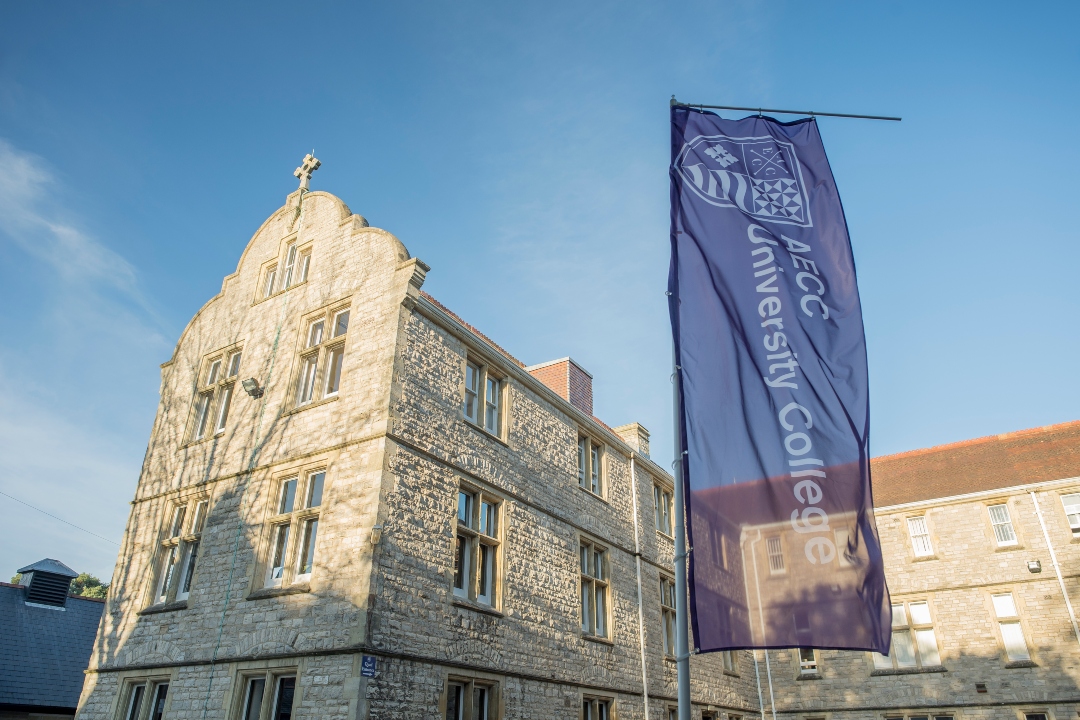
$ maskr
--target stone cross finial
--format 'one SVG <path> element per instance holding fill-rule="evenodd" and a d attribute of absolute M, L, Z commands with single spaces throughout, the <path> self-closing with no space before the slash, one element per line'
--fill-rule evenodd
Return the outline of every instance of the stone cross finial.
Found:
<path fill-rule="evenodd" d="M 294 171 L 294 176 L 300 179 L 299 190 L 309 190 L 309 182 L 314 171 L 320 167 L 321 162 L 311 154 L 307 154 L 304 159 L 301 166 Z"/>

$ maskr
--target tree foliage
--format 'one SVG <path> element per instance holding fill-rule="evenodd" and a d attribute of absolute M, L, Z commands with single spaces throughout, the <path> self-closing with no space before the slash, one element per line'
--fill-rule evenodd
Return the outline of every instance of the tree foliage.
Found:
<path fill-rule="evenodd" d="M 101 599 L 107 598 L 108 584 L 103 584 L 99 578 L 88 573 L 82 573 L 72 580 L 70 588 L 70 593 L 78 596 Z M 22 575 L 18 573 L 11 578 L 11 584 L 21 584 L 22 579 Z"/>

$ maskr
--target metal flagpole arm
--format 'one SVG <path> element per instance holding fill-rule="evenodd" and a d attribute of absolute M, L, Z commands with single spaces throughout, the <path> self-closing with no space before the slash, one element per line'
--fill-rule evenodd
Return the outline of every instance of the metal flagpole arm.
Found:
<path fill-rule="evenodd" d="M 719 109 L 745 111 L 761 113 L 769 113 L 833 117 L 893 121 L 902 121 L 900 117 L 840 113 L 813 111 L 800 111 L 755 107 L 713 105 L 680 103 L 673 96 L 670 103 L 671 107 L 684 107 L 702 109 Z"/>

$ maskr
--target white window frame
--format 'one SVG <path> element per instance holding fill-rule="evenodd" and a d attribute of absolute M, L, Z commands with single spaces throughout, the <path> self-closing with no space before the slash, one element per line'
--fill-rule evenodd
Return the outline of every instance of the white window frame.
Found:
<path fill-rule="evenodd" d="M 583 695 L 581 715 L 582 720 L 613 720 L 614 716 L 614 698 L 590 695 Z"/>
<path fill-rule="evenodd" d="M 296 410 L 331 400 L 340 396 L 351 313 L 350 305 L 340 303 L 307 316 L 301 326 L 297 370 L 294 384 L 293 405 Z M 344 317 L 344 330 L 340 321 Z"/>
<path fill-rule="evenodd" d="M 501 716 L 500 709 L 499 682 L 493 679 L 463 676 L 454 673 L 447 675 L 442 698 L 440 718 L 451 718 L 455 720 L 472 720 L 477 717 L 481 720 L 499 720 Z M 460 688 L 460 699 L 455 712 L 450 702 L 456 702 L 454 688 Z M 482 707 L 476 707 L 478 700 L 482 703 Z"/>
<path fill-rule="evenodd" d="M 933 557 L 934 553 L 933 545 L 928 526 L 926 515 L 910 516 L 906 519 L 907 523 L 908 531 L 914 556 L 918 558 Z"/>
<path fill-rule="evenodd" d="M 766 537 L 766 552 L 769 571 L 771 575 L 787 574 L 786 560 L 783 545 L 782 536 L 777 536 Z"/>
<path fill-rule="evenodd" d="M 150 606 L 165 605 L 188 600 L 193 583 L 198 566 L 198 555 L 209 507 L 209 497 L 204 494 L 197 494 L 169 502 L 157 551 L 157 559 L 154 570 Z"/>
<path fill-rule="evenodd" d="M 1005 657 L 1008 663 L 1031 662 L 1031 647 L 1021 621 L 1017 607 L 1015 593 L 1010 591 L 991 594 L 991 604 L 993 608 Z"/>
<path fill-rule="evenodd" d="M 986 506 L 997 547 L 1012 547 L 1020 544 L 1007 502 L 1002 502 Z"/>
<path fill-rule="evenodd" d="M 264 543 L 262 581 L 258 588 L 281 588 L 310 581 L 318 556 L 318 528 L 326 496 L 328 471 L 325 464 L 317 463 L 289 472 L 278 473 L 272 480 L 273 491 L 270 498 Z M 277 547 L 284 545 L 280 553 Z M 305 563 L 310 557 L 310 565 Z"/>
<path fill-rule="evenodd" d="M 611 628 L 612 602 L 610 580 L 610 554 L 607 547 L 582 536 L 579 540 L 579 567 L 581 579 L 581 589 L 580 593 L 581 611 L 580 615 L 582 635 L 588 637 L 607 639 L 611 638 Z"/>
<path fill-rule="evenodd" d="M 606 447 L 587 434 L 579 433 L 577 454 L 578 462 L 577 475 L 580 488 L 597 497 L 604 498 L 606 494 L 606 478 L 605 465 Z"/>
<path fill-rule="evenodd" d="M 812 648 L 796 648 L 795 655 L 798 662 L 799 670 L 799 675 L 815 675 L 820 674 L 820 658 L 817 650 Z"/>
<path fill-rule="evenodd" d="M 497 608 L 501 603 L 502 534 L 503 524 L 502 520 L 503 498 L 470 484 L 460 483 L 457 494 L 455 532 L 453 543 L 451 592 L 458 598 Z"/>
<path fill-rule="evenodd" d="M 660 483 L 654 483 L 653 489 L 654 509 L 654 518 L 657 532 L 669 537 L 673 536 L 673 523 L 674 519 L 673 502 L 673 489 Z"/>
<path fill-rule="evenodd" d="M 507 376 L 491 365 L 475 358 L 467 357 L 464 375 L 464 390 L 461 408 L 462 418 L 471 425 L 499 439 L 505 438 L 507 394 Z M 469 384 L 470 376 L 474 385 Z"/>
<path fill-rule="evenodd" d="M 121 693 L 121 700 L 116 709 L 118 720 L 160 720 L 169 709 L 171 699 L 168 692 L 173 679 L 167 675 L 150 677 L 128 677 L 124 679 Z M 160 707 L 156 707 L 160 698 Z M 165 697 L 159 697 L 163 692 Z"/>
<path fill-rule="evenodd" d="M 295 718 L 297 703 L 300 698 L 299 673 L 297 667 L 272 667 L 264 669 L 251 671 L 242 671 L 238 673 L 232 711 L 230 715 L 231 720 L 273 720 L 277 715 L 279 710 L 277 706 L 282 698 L 283 683 L 292 680 L 292 702 L 290 706 L 291 715 Z M 256 683 L 261 683 L 261 692 L 258 708 L 252 715 L 250 707 L 253 688 Z"/>
<path fill-rule="evenodd" d="M 676 635 L 675 582 L 673 578 L 661 574 L 659 578 L 660 594 L 661 628 L 662 632 L 663 650 L 665 657 L 676 658 Z"/>
<path fill-rule="evenodd" d="M 1064 512 L 1071 531 L 1074 537 L 1080 537 L 1080 493 L 1067 493 L 1060 496 Z"/>
<path fill-rule="evenodd" d="M 238 344 L 207 355 L 200 366 L 195 396 L 193 401 L 189 433 L 189 442 L 198 442 L 221 436 L 225 431 L 232 403 L 235 399 L 235 390 L 244 349 Z"/>
<path fill-rule="evenodd" d="M 872 652 L 875 670 L 914 670 L 924 668 L 941 666 L 941 647 L 936 631 L 937 624 L 932 611 L 932 606 L 928 597 L 903 600 L 894 600 L 892 606 L 893 613 L 891 654 L 887 656 Z M 912 662 L 905 661 L 902 665 L 897 648 L 902 646 L 911 653 Z M 917 608 L 913 613 L 912 607 Z"/>

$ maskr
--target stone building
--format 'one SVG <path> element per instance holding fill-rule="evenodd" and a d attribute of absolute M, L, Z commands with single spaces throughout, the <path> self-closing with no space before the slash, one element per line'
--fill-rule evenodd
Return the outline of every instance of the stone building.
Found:
<path fill-rule="evenodd" d="M 388 232 L 374 228 L 329 193 L 306 191 L 316 159 L 297 169 L 303 184 L 252 236 L 234 274 L 188 324 L 162 371 L 160 403 L 80 704 L 80 719 L 285 718 L 504 718 L 620 720 L 667 717 L 674 701 L 673 606 L 672 478 L 649 458 L 648 432 L 636 422 L 612 429 L 592 415 L 591 376 L 569 358 L 527 367 L 421 290 L 428 268 Z M 693 658 L 695 718 L 733 718 L 760 710 L 751 654 L 734 652 Z"/>
<path fill-rule="evenodd" d="M 191 320 L 162 370 L 160 403 L 80 703 L 79 718 L 105 720 L 338 718 L 342 720 L 483 719 L 669 720 L 674 705 L 672 477 L 649 457 L 649 434 L 636 422 L 612 429 L 592 415 L 591 376 L 569 357 L 528 367 L 421 290 L 428 268 L 388 232 L 372 227 L 331 194 L 306 189 L 318 161 L 309 157 L 297 172 L 302 185 L 257 231 L 219 292 Z M 1064 720 L 1079 709 L 1077 638 L 1061 590 L 1075 594 L 1080 563 L 1080 507 L 1067 520 L 1069 493 L 1080 491 L 1080 424 L 881 459 L 874 463 L 879 522 L 894 601 L 904 612 L 893 656 L 812 651 L 726 652 L 691 658 L 695 720 L 737 720 L 761 713 L 803 720 L 996 717 Z M 777 569 L 775 557 L 754 559 L 763 574 Z M 744 563 L 745 545 L 733 538 L 733 563 Z M 1059 586 L 1051 546 L 1063 574 Z"/>
<path fill-rule="evenodd" d="M 1072 599 L 1080 599 L 1080 421 L 878 458 L 872 464 L 877 519 L 893 606 L 893 646 L 889 657 L 857 652 L 817 651 L 769 651 L 776 714 L 791 720 L 875 718 L 893 720 L 949 720 L 995 718 L 1006 720 L 1066 720 L 1080 715 L 1080 639 Z"/>

